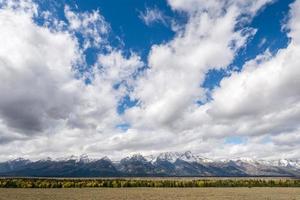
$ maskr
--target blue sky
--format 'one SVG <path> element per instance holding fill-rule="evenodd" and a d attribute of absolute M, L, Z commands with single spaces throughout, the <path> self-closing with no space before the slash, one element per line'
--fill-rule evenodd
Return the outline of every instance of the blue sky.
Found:
<path fill-rule="evenodd" d="M 298 158 L 299 126 L 300 112 L 298 52 L 299 40 L 299 0 L 256 0 L 252 1 L 232 0 L 223 1 L 219 0 L 206 1 L 200 0 L 66 0 L 56 1 L 44 0 L 0 0 L 0 42 L 3 46 L 0 56 L 0 80 L 4 83 L 0 88 L 0 95 L 4 97 L 0 101 L 0 139 L 4 149 L 0 153 L 0 159 L 7 159 L 7 153 L 10 157 L 21 156 L 39 158 L 49 155 L 57 157 L 67 154 L 76 154 L 87 153 L 95 157 L 108 154 L 117 157 L 131 153 L 156 153 L 164 151 L 191 150 L 204 156 L 220 158 L 241 156 L 248 157 L 274 158 L 273 150 L 281 157 Z M 12 147 L 23 145 L 25 150 L 18 151 Z M 269 150 L 265 152 L 257 150 L 267 146 Z M 217 146 L 212 152 L 208 150 Z"/>

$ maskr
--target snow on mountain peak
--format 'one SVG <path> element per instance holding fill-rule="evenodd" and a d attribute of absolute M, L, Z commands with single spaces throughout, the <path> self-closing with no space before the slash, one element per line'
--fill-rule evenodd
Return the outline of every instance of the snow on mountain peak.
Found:
<path fill-rule="evenodd" d="M 200 156 L 192 154 L 191 151 L 187 151 L 183 153 L 180 157 L 181 160 L 188 162 L 198 162 L 202 161 L 202 158 Z"/>
<path fill-rule="evenodd" d="M 79 162 L 88 163 L 90 160 L 87 154 L 82 154 L 81 156 L 80 154 Z"/>
<path fill-rule="evenodd" d="M 277 164 L 278 166 L 289 167 L 293 167 L 300 168 L 300 161 L 298 160 L 293 160 L 282 159 L 278 160 Z"/>
<path fill-rule="evenodd" d="M 111 162 L 111 159 L 109 157 L 105 156 L 100 159 L 103 160 Z"/>
<path fill-rule="evenodd" d="M 190 163 L 196 163 L 207 164 L 216 162 L 219 163 L 227 163 L 232 162 L 242 166 L 246 163 L 250 165 L 258 167 L 259 166 L 267 166 L 280 167 L 300 169 L 300 159 L 285 159 L 269 160 L 255 159 L 247 157 L 240 157 L 232 159 L 223 159 L 215 160 L 206 158 L 196 154 L 193 154 L 190 150 L 185 152 L 165 152 L 154 155 L 143 156 L 142 154 L 133 154 L 127 157 L 122 159 L 124 161 L 137 161 L 141 162 L 146 163 L 146 162 L 154 164 L 159 161 L 166 161 L 171 163 L 175 163 L 178 160 L 184 161 Z M 51 161 L 56 162 L 65 161 L 72 161 L 78 163 L 89 163 L 100 159 L 95 158 L 91 159 L 87 154 L 83 154 L 79 156 L 73 156 L 63 157 L 55 159 L 48 158 L 40 160 L 46 162 Z M 18 162 L 19 163 L 28 163 L 32 161 L 22 158 L 18 158 L 16 159 L 7 161 L 10 163 Z M 112 161 L 107 157 L 103 157 L 102 160 Z M 119 163 L 121 160 L 118 160 L 114 163 Z"/>
<path fill-rule="evenodd" d="M 253 159 L 248 157 L 238 157 L 240 158 L 232 159 L 232 161 L 239 161 L 247 163 L 253 163 L 257 162 Z"/>
<path fill-rule="evenodd" d="M 167 161 L 172 163 L 177 162 L 175 161 L 179 159 L 188 162 L 211 162 L 213 161 L 202 157 L 198 155 L 193 154 L 191 151 L 187 151 L 185 152 L 181 152 L 183 153 L 177 152 L 167 152 L 161 153 L 157 156 L 155 160 L 160 160 Z"/>
<path fill-rule="evenodd" d="M 140 154 L 132 154 L 132 155 L 125 158 L 121 160 L 122 162 L 122 160 L 127 161 L 131 160 L 132 161 L 139 161 L 144 162 L 148 160 L 142 155 Z"/>
<path fill-rule="evenodd" d="M 180 153 L 176 152 L 164 152 L 166 153 L 161 153 L 157 156 L 156 161 L 159 160 L 167 161 L 173 163 L 180 157 Z"/>
<path fill-rule="evenodd" d="M 77 156 L 73 155 L 65 157 L 61 157 L 54 160 L 58 161 L 70 161 L 81 162 L 86 163 L 90 162 L 90 160 L 87 154 L 83 154 L 79 156 Z"/>

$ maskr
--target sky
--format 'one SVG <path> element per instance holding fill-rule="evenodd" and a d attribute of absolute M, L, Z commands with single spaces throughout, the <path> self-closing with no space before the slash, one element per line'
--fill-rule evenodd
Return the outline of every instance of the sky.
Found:
<path fill-rule="evenodd" d="M 87 154 L 95 159 L 107 156 L 114 159 L 137 153 L 145 155 L 156 154 L 161 152 L 188 151 L 213 159 L 224 159 L 242 157 L 261 159 L 300 159 L 300 0 L 138 0 L 62 0 L 58 1 L 42 0 L 0 0 L 0 160 L 6 160 L 22 157 L 36 160 L 48 157 L 57 158 L 75 155 Z"/>

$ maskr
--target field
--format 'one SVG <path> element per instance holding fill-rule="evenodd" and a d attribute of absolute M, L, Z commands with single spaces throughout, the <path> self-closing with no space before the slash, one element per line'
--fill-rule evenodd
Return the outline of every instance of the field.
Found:
<path fill-rule="evenodd" d="M 40 189 L 22 189 L 0 188 L 0 200 L 14 199 L 15 200 L 61 200 L 59 199 L 68 200 L 94 200 L 98 199 L 105 200 L 160 200 L 158 199 L 167 200 L 174 200 L 172 199 L 181 200 L 223 200 L 289 200 L 300 200 L 300 188 L 262 188 L 84 188 Z"/>

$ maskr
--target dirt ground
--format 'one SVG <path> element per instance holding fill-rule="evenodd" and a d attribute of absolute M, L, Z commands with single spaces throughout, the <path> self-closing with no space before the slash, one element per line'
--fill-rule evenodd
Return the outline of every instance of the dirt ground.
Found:
<path fill-rule="evenodd" d="M 0 200 L 74 200 L 146 200 L 184 200 L 188 199 L 193 200 L 259 200 L 300 200 L 300 188 L 115 188 L 85 188 L 75 189 L 70 189 L 0 189 Z"/>

